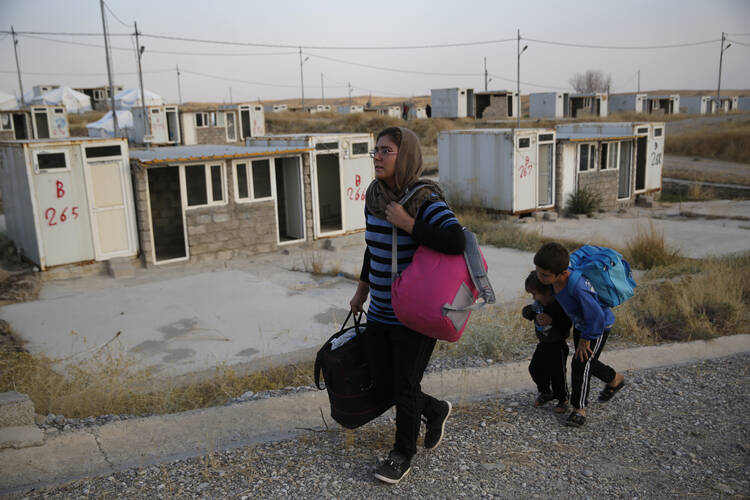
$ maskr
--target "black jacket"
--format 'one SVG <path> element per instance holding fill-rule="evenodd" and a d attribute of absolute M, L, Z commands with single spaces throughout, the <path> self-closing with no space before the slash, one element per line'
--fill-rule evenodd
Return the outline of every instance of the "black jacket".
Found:
<path fill-rule="evenodd" d="M 559 304 L 556 301 L 551 304 L 543 307 L 543 312 L 552 317 L 551 329 L 541 334 L 535 327 L 535 332 L 540 342 L 549 343 L 563 341 L 570 335 L 570 330 L 572 326 L 572 322 Z M 532 305 L 526 305 L 522 310 L 522 315 L 525 319 L 533 321 L 536 317 L 536 313 Z"/>

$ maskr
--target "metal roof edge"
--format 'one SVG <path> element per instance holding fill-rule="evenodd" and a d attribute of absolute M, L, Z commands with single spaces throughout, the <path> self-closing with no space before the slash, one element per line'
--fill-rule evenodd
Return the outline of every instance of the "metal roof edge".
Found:
<path fill-rule="evenodd" d="M 247 152 L 240 154 L 216 155 L 212 155 L 188 157 L 183 157 L 148 160 L 142 160 L 130 157 L 131 159 L 143 166 L 156 165 L 166 163 L 177 163 L 209 160 L 219 160 L 241 158 L 257 157 L 270 156 L 282 154 L 299 153 L 314 151 L 314 148 L 297 148 L 293 149 L 255 152 Z"/>

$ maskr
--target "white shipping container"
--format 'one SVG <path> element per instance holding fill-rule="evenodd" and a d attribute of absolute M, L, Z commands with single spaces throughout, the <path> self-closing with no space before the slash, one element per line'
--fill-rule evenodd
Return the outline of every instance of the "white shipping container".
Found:
<path fill-rule="evenodd" d="M 4 187 L 4 206 L 8 236 L 23 253 L 43 270 L 52 266 L 135 255 L 138 249 L 136 236 L 133 194 L 128 162 L 127 140 L 123 139 L 89 139 L 77 139 L 22 141 L 10 141 L 0 144 L 0 178 Z"/>
<path fill-rule="evenodd" d="M 525 213 L 554 206 L 555 140 L 555 129 L 475 129 L 440 132 L 438 140 L 440 182 L 452 196 L 457 196 L 465 203 L 479 203 L 481 207 L 513 214 Z"/>

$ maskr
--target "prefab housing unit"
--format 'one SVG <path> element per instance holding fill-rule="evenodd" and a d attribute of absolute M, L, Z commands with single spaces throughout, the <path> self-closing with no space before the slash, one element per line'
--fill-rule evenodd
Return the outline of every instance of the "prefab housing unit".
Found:
<path fill-rule="evenodd" d="M 425 106 L 414 106 L 409 107 L 407 115 L 407 119 L 424 119 L 428 118 L 427 115 Z"/>
<path fill-rule="evenodd" d="M 459 118 L 472 117 L 475 115 L 474 106 L 475 103 L 473 95 L 474 93 L 473 89 L 463 88 L 449 88 L 445 89 L 431 89 L 431 99 L 432 117 L 439 118 Z"/>
<path fill-rule="evenodd" d="M 568 99 L 569 103 L 565 116 L 575 118 L 584 116 L 605 117 L 608 115 L 608 95 L 605 93 L 589 93 L 587 94 L 569 94 Z"/>
<path fill-rule="evenodd" d="M 133 116 L 133 125 L 132 129 L 128 129 L 128 138 L 133 144 L 142 145 L 147 144 L 155 146 L 175 145 L 180 144 L 181 140 L 178 106 L 168 105 L 161 105 L 159 106 L 134 107 L 130 110 Z M 148 122 L 148 130 L 144 119 L 144 114 Z"/>
<path fill-rule="evenodd" d="M 364 207 L 365 191 L 374 177 L 374 166 L 368 152 L 374 147 L 373 135 L 369 133 L 320 133 L 312 134 L 273 135 L 248 140 L 246 145 L 285 148 L 306 148 L 309 152 L 312 222 L 313 238 L 335 236 L 365 229 Z"/>
<path fill-rule="evenodd" d="M 364 112 L 364 106 L 362 105 L 349 105 L 345 106 L 339 106 L 337 109 L 337 113 L 341 114 L 356 113 L 360 113 Z"/>
<path fill-rule="evenodd" d="M 467 203 L 478 203 L 484 208 L 510 214 L 521 214 L 553 208 L 555 204 L 555 129 L 536 129 L 482 129 L 442 131 L 438 137 L 439 173 L 441 182 L 450 196 L 457 196 Z"/>
<path fill-rule="evenodd" d="M 474 98 L 475 104 L 474 108 L 476 118 L 493 119 L 506 119 L 513 118 L 518 116 L 518 93 L 515 91 L 488 91 L 486 92 L 478 92 L 474 93 Z"/>
<path fill-rule="evenodd" d="M 737 108 L 739 110 L 750 110 L 750 96 L 740 96 L 738 97 Z"/>
<path fill-rule="evenodd" d="M 288 111 L 288 105 L 286 104 L 275 104 L 271 105 L 264 105 L 263 108 L 265 112 L 279 112 Z"/>
<path fill-rule="evenodd" d="M 680 96 L 675 94 L 676 95 L 666 95 L 648 96 L 645 105 L 644 113 L 663 115 L 679 114 L 680 108 Z"/>
<path fill-rule="evenodd" d="M 385 105 L 383 106 L 379 106 L 375 107 L 375 110 L 378 116 L 385 116 L 397 118 L 402 118 L 402 110 L 401 106 L 397 105 Z"/>
<path fill-rule="evenodd" d="M 69 125 L 67 113 L 64 106 L 38 106 L 34 105 L 24 109 L 4 111 L 0 112 L 0 140 L 54 139 L 60 139 L 69 137 Z"/>
<path fill-rule="evenodd" d="M 180 261 L 200 262 L 244 257 L 275 250 L 281 245 L 303 242 L 311 239 L 310 181 L 309 148 L 297 147 L 210 145 L 196 145 L 158 148 L 131 152 L 131 164 L 136 195 L 139 233 L 143 263 L 148 266 Z"/>
<path fill-rule="evenodd" d="M 645 104 L 648 97 L 646 93 L 630 93 L 624 94 L 610 95 L 608 106 L 610 111 L 615 112 L 636 112 L 640 113 L 645 112 L 646 106 Z"/>
<path fill-rule="evenodd" d="M 99 86 L 101 87 L 96 87 L 74 88 L 73 90 L 83 93 L 89 97 L 91 101 L 92 109 L 97 111 L 102 110 L 106 110 L 110 108 L 110 97 L 109 86 Z M 115 95 L 123 91 L 124 87 L 121 85 L 116 85 L 114 88 Z"/>
<path fill-rule="evenodd" d="M 44 270 L 60 265 L 85 263 L 135 255 L 138 250 L 132 185 L 128 164 L 128 145 L 125 139 L 66 138 L 59 139 L 8 141 L 0 143 L 0 177 L 3 187 L 3 202 L 8 236 L 24 256 Z"/>
<path fill-rule="evenodd" d="M 712 112 L 712 96 L 697 95 L 695 96 L 680 96 L 680 112 L 690 114 L 708 114 Z"/>
<path fill-rule="evenodd" d="M 713 113 L 722 112 L 727 112 L 734 111 L 739 109 L 739 100 L 738 96 L 721 96 L 717 99 L 715 96 L 712 100 L 713 103 L 712 110 Z"/>
<path fill-rule="evenodd" d="M 226 110 L 218 108 L 205 108 L 181 112 L 182 140 L 182 145 L 207 144 L 230 144 L 240 142 L 237 110 L 233 109 Z"/>
<path fill-rule="evenodd" d="M 313 114 L 324 112 L 331 112 L 331 107 L 330 105 L 322 104 L 316 104 L 318 105 L 307 106 L 305 109 L 306 112 Z"/>
<path fill-rule="evenodd" d="M 234 110 L 238 113 L 239 121 L 239 135 L 241 142 L 250 137 L 256 137 L 265 135 L 265 120 L 263 106 L 259 104 L 244 103 L 244 104 L 222 106 L 221 109 L 227 111 Z"/>
<path fill-rule="evenodd" d="M 575 118 L 583 116 L 596 116 L 605 117 L 608 113 L 608 103 L 607 94 L 601 93 L 579 94 L 574 94 L 562 92 L 549 92 L 545 93 L 533 93 L 529 95 L 530 107 L 530 112 L 529 114 L 531 118 Z"/>
<path fill-rule="evenodd" d="M 664 122 L 628 123 L 582 123 L 557 126 L 557 153 L 556 208 L 564 211 L 571 195 L 584 187 L 601 195 L 602 208 L 611 210 L 631 206 L 637 195 L 661 191 L 665 126 Z"/>

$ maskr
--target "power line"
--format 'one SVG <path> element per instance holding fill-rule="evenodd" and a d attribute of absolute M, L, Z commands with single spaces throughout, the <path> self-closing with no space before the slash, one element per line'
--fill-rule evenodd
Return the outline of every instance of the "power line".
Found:
<path fill-rule="evenodd" d="M 233 56 L 242 57 L 265 56 L 279 56 L 284 55 L 297 54 L 297 52 L 285 51 L 287 52 L 257 53 L 227 53 L 205 52 L 193 52 L 173 51 L 153 50 L 149 49 L 148 52 L 154 54 L 182 55 L 191 56 Z M 64 40 L 60 40 L 33 35 L 24 35 L 25 37 L 33 39 L 49 41 L 54 43 L 58 43 L 72 45 L 103 49 L 103 45 L 91 44 L 92 43 L 79 42 Z M 129 52 L 133 50 L 132 48 L 118 47 L 112 46 L 111 50 L 127 51 Z"/>
<path fill-rule="evenodd" d="M 297 89 L 300 87 L 297 85 L 293 85 L 277 84 L 258 82 L 249 81 L 238 79 L 225 77 L 218 75 L 214 75 L 203 73 L 193 71 L 181 68 L 180 72 L 219 80 L 229 82 L 244 83 L 242 84 L 265 86 L 284 88 L 293 88 Z M 328 87 L 331 88 L 341 88 L 339 87 Z"/>
<path fill-rule="evenodd" d="M 122 21 L 114 12 L 107 3 L 108 2 L 104 2 L 105 7 L 110 13 L 119 23 L 128 28 L 130 27 L 130 25 Z"/>
<path fill-rule="evenodd" d="M 27 75 L 48 76 L 80 76 L 84 77 L 91 76 L 106 76 L 108 73 L 70 73 L 48 72 L 37 72 L 23 71 L 23 74 Z M 155 70 L 143 71 L 143 73 L 155 74 L 156 73 L 169 73 L 173 72 L 173 69 L 164 69 L 162 70 Z M 4 70 L 0 70 L 0 73 L 5 74 L 15 74 L 17 71 Z M 122 72 L 118 75 L 133 75 L 138 74 L 135 72 Z"/>
<path fill-rule="evenodd" d="M 553 90 L 558 90 L 561 88 L 558 86 L 550 86 L 532 83 L 530 82 L 520 81 L 521 84 L 529 86 L 548 89 Z M 496 79 L 507 81 L 516 84 L 517 80 L 490 73 L 488 75 Z"/>
<path fill-rule="evenodd" d="M 738 40 L 730 39 L 726 39 L 732 43 L 748 47 L 750 47 L 750 44 L 737 41 Z"/>
<path fill-rule="evenodd" d="M 85 36 L 102 37 L 104 33 L 100 32 L 96 33 L 90 32 L 55 32 L 33 31 L 25 31 L 23 32 L 16 32 L 17 35 L 21 33 L 25 35 L 37 35 L 60 36 Z M 132 36 L 132 33 L 108 33 L 108 36 Z M 0 33 L 10 33 L 10 31 L 6 30 L 0 30 Z"/>
<path fill-rule="evenodd" d="M 720 41 L 720 39 L 708 40 L 675 44 L 662 45 L 644 46 L 627 46 L 605 45 L 596 45 L 572 43 L 535 39 L 524 37 L 520 38 L 525 41 L 554 45 L 581 48 L 601 49 L 620 50 L 640 50 L 663 49 L 676 48 L 710 44 Z"/>
<path fill-rule="evenodd" d="M 451 73 L 429 72 L 400 69 L 390 68 L 353 62 L 335 58 L 305 52 L 302 54 L 317 58 L 336 62 L 344 64 L 379 70 L 401 73 L 425 75 L 438 76 L 451 76 L 472 77 L 481 76 L 481 73 Z"/>

